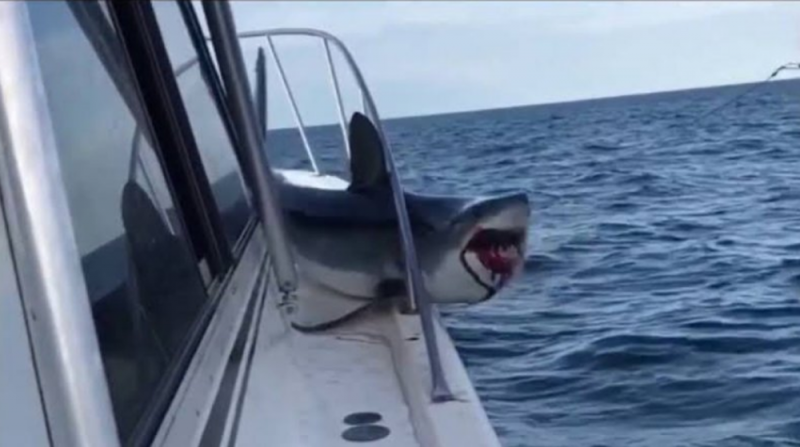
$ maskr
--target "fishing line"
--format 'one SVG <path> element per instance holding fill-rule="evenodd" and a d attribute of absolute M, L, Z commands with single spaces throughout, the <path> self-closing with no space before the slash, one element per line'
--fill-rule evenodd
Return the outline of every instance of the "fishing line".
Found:
<path fill-rule="evenodd" d="M 790 62 L 782 65 L 777 68 L 764 80 L 745 87 L 738 93 L 734 95 L 727 100 L 716 106 L 711 107 L 707 111 L 695 116 L 689 116 L 692 120 L 681 125 L 681 127 L 686 126 L 690 126 L 695 127 L 711 115 L 727 107 L 764 86 L 774 79 L 782 72 L 786 70 L 800 70 L 800 62 Z M 666 136 L 650 144 L 657 146 L 667 141 L 671 137 Z"/>
<path fill-rule="evenodd" d="M 765 80 L 749 86 L 739 93 L 735 95 L 728 100 L 719 105 L 714 107 L 702 114 L 696 118 L 701 120 L 718 111 L 734 103 L 745 96 L 764 86 L 773 79 L 778 76 L 778 74 L 785 70 L 800 70 L 800 63 L 787 63 L 776 68 Z"/>

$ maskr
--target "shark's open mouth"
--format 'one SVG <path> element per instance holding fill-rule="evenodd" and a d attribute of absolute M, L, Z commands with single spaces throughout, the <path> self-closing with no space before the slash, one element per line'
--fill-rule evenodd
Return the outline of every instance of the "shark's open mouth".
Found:
<path fill-rule="evenodd" d="M 521 229 L 496 229 L 482 228 L 474 233 L 462 252 L 462 262 L 469 273 L 483 286 L 489 290 L 490 295 L 505 285 L 518 269 L 524 256 L 525 231 Z M 472 265 L 467 258 L 468 254 L 473 254 L 480 264 L 488 273 L 488 278 L 476 270 L 477 265 Z"/>

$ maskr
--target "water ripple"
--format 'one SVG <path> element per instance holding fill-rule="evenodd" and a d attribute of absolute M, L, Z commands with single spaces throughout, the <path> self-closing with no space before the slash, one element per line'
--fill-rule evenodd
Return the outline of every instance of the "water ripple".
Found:
<path fill-rule="evenodd" d="M 419 173 L 412 187 L 447 193 L 485 193 L 499 188 L 527 190 L 533 202 L 530 250 L 521 279 L 504 295 L 484 305 L 445 312 L 447 324 L 494 424 L 506 446 L 800 446 L 800 250 L 800 159 L 797 152 L 800 83 L 779 83 L 701 123 L 695 118 L 727 92 L 695 92 L 593 103 L 512 109 L 387 123 L 387 127 L 401 132 L 393 142 L 398 155 Z"/>

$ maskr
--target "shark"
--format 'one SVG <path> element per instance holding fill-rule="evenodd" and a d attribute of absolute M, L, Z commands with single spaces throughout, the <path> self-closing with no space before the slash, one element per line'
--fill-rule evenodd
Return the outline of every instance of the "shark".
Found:
<path fill-rule="evenodd" d="M 334 176 L 299 170 L 275 170 L 276 183 L 299 273 L 303 282 L 311 283 L 316 291 L 324 291 L 355 301 L 365 302 L 405 294 L 404 261 L 395 206 L 381 138 L 372 122 L 364 114 L 354 113 L 349 123 L 350 163 L 350 181 Z M 403 191 L 420 268 L 426 292 L 432 301 L 439 304 L 475 304 L 492 298 L 520 273 L 526 252 L 530 206 L 527 194 L 519 192 L 479 197 L 432 195 Z"/>

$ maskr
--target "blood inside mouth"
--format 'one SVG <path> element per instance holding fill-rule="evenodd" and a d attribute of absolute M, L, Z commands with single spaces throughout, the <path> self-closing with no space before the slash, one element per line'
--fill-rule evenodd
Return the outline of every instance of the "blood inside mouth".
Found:
<path fill-rule="evenodd" d="M 522 260 L 523 253 L 524 231 L 507 229 L 479 229 L 472 237 L 465 248 L 465 252 L 474 252 L 479 261 L 491 274 L 491 279 L 494 284 L 499 276 L 500 286 L 504 285 L 512 276 Z"/>

